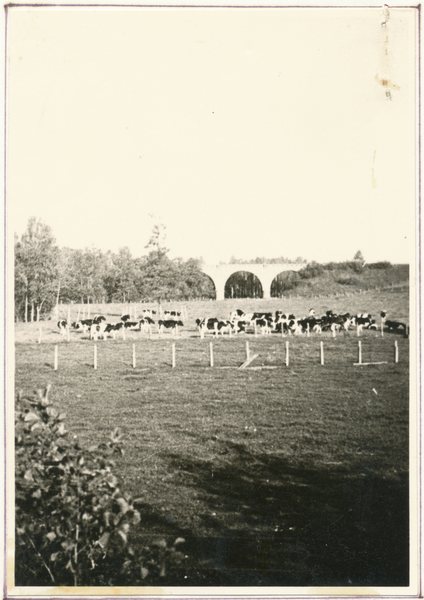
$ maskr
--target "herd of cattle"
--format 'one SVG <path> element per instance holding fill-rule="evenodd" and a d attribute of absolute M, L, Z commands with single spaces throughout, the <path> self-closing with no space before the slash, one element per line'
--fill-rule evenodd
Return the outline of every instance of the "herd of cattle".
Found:
<path fill-rule="evenodd" d="M 298 318 L 293 314 L 286 314 L 281 311 L 271 312 L 260 312 L 246 313 L 239 309 L 230 314 L 229 319 L 205 318 L 196 320 L 196 327 L 202 339 L 207 332 L 215 335 L 251 333 L 266 335 L 274 332 L 286 335 L 301 335 L 313 333 L 331 332 L 334 334 L 339 331 L 347 332 L 352 328 L 356 328 L 359 334 L 363 329 L 377 329 L 381 327 L 387 331 L 407 334 L 407 327 L 405 323 L 388 319 L 387 311 L 381 311 L 379 325 L 369 312 L 353 315 L 349 313 L 337 314 L 329 310 L 322 316 L 318 317 L 312 308 L 307 316 Z M 124 337 L 126 330 L 141 331 L 152 334 L 152 326 L 156 326 L 160 336 L 166 330 L 171 331 L 174 335 L 178 335 L 178 328 L 184 326 L 180 311 L 164 311 L 162 317 L 156 321 L 156 312 L 152 310 L 144 310 L 141 319 L 132 321 L 130 315 L 123 315 L 118 322 L 112 323 L 107 322 L 105 316 L 97 315 L 90 319 L 79 320 L 70 324 L 65 320 L 58 321 L 58 327 L 61 334 L 66 336 L 70 329 L 88 334 L 90 339 L 94 339 L 111 337 L 115 340 L 116 332 L 122 331 Z"/>
<path fill-rule="evenodd" d="M 163 317 L 155 322 L 156 311 L 150 310 L 143 310 L 143 314 L 142 318 L 135 321 L 131 321 L 131 315 L 123 315 L 118 322 L 112 323 L 107 322 L 103 315 L 96 315 L 92 318 L 80 320 L 69 325 L 66 320 L 61 320 L 57 323 L 59 330 L 62 335 L 66 335 L 70 328 L 78 332 L 89 334 L 90 339 L 97 340 L 100 336 L 104 339 L 111 337 L 115 340 L 117 331 L 122 331 L 124 336 L 126 330 L 133 331 L 143 331 L 147 333 L 152 332 L 152 325 L 156 324 L 160 336 L 166 328 L 174 331 L 178 331 L 178 327 L 182 327 L 181 313 L 176 311 L 164 311 Z"/>
<path fill-rule="evenodd" d="M 264 335 L 274 332 L 290 335 L 298 335 L 307 334 L 311 332 L 318 333 L 329 331 L 333 332 L 342 331 L 346 332 L 351 328 L 357 328 L 360 332 L 364 329 L 378 329 L 377 321 L 368 313 L 353 315 L 349 313 L 337 314 L 330 310 L 320 317 L 316 317 L 314 309 L 310 310 L 308 316 L 299 318 L 292 314 L 286 314 L 281 311 L 271 312 L 262 312 L 246 313 L 239 309 L 231 313 L 228 321 L 215 318 L 201 319 L 196 319 L 196 325 L 202 336 L 208 331 L 216 335 L 226 333 L 258 332 Z M 380 322 L 387 331 L 400 332 L 406 333 L 407 329 L 406 324 L 401 322 L 388 320 L 386 311 L 381 311 L 380 316 Z"/>

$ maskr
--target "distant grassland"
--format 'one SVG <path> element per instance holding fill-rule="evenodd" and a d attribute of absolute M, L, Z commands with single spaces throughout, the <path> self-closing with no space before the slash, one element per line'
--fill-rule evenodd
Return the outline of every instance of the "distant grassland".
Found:
<path fill-rule="evenodd" d="M 16 325 L 16 388 L 29 392 L 51 381 L 55 404 L 67 413 L 67 425 L 86 445 L 100 440 L 118 425 L 125 435 L 125 454 L 118 466 L 125 488 L 132 493 L 144 515 L 140 526 L 139 541 L 155 534 L 169 536 L 182 535 L 186 540 L 187 565 L 183 573 L 163 585 L 258 585 L 262 586 L 319 585 L 395 586 L 408 584 L 408 492 L 409 338 L 367 331 L 361 337 L 364 362 L 388 361 L 380 365 L 356 367 L 358 339 L 355 331 L 333 338 L 328 334 L 307 337 L 257 336 L 252 335 L 199 339 L 194 318 L 206 316 L 228 317 L 232 310 L 285 310 L 302 317 L 313 307 L 318 315 L 330 309 L 339 312 L 370 312 L 377 317 L 383 308 L 395 319 L 409 321 L 407 290 L 395 289 L 337 298 L 303 298 L 184 303 L 189 317 L 179 339 L 133 332 L 116 340 L 98 341 L 98 370 L 93 370 L 93 342 L 73 332 L 69 343 L 58 334 L 55 321 L 42 323 L 43 337 L 38 345 L 38 323 Z M 126 305 L 91 306 L 112 320 L 118 320 Z M 252 366 L 269 368 L 240 370 L 236 368 L 245 360 L 245 342 L 249 340 L 250 352 L 259 354 Z M 53 347 L 59 342 L 59 370 L 53 371 Z M 171 369 L 171 344 L 176 343 L 177 368 Z M 213 341 L 215 368 L 209 366 L 209 341 Z M 319 364 L 319 342 L 324 341 L 325 366 Z M 286 340 L 290 342 L 290 366 L 284 366 Z M 393 363 L 394 339 L 399 346 L 399 363 Z M 136 346 L 137 367 L 132 367 L 132 343 Z M 165 307 L 178 309 L 178 302 Z"/>

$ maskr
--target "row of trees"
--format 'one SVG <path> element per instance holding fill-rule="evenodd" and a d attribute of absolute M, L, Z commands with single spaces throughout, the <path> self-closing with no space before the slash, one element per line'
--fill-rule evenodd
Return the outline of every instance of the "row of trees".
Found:
<path fill-rule="evenodd" d="M 128 247 L 121 248 L 118 253 L 104 252 L 94 248 L 79 250 L 58 247 L 51 228 L 36 218 L 31 218 L 23 235 L 15 238 L 15 320 L 39 320 L 42 315 L 49 314 L 57 302 L 128 302 L 174 300 L 184 300 L 200 298 L 215 298 L 215 291 L 212 282 L 201 270 L 201 261 L 196 259 L 169 259 L 168 249 L 164 247 L 164 225 L 155 225 L 147 247 L 147 255 L 134 259 Z"/>
<path fill-rule="evenodd" d="M 170 259 L 165 244 L 165 226 L 159 223 L 154 225 L 151 236 L 146 246 L 147 254 L 134 259 L 127 247 L 121 248 L 118 253 L 104 252 L 94 248 L 79 250 L 58 247 L 51 228 L 34 217 L 29 220 L 27 228 L 23 235 L 15 240 L 15 319 L 27 321 L 39 320 L 41 316 L 50 314 L 53 307 L 58 303 L 92 303 L 127 302 L 204 299 L 215 299 L 215 290 L 212 281 L 201 271 L 201 259 Z M 326 270 L 354 270 L 357 274 L 366 266 L 362 254 L 359 250 L 351 262 L 321 265 L 315 262 L 307 263 L 301 257 L 292 262 L 283 257 L 268 259 L 261 257 L 252 260 L 230 259 L 231 264 L 252 263 L 282 263 L 287 262 L 306 263 L 300 271 L 282 273 L 274 279 L 271 289 L 271 296 L 278 297 L 297 286 L 301 280 L 319 277 Z M 259 297 L 263 295 L 262 285 L 252 273 L 241 271 L 229 277 L 225 289 L 225 298 Z M 391 263 L 375 263 L 367 268 L 386 268 Z"/>

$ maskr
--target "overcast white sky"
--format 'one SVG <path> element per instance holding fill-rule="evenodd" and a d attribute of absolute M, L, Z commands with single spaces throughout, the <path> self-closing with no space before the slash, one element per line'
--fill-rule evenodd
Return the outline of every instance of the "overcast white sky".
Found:
<path fill-rule="evenodd" d="M 351 259 L 359 248 L 367 261 L 411 262 L 415 215 L 415 56 L 416 10 L 392 9 L 384 30 L 382 8 L 368 9 L 124 9 L 116 10 L 11 8 L 8 17 L 7 225 L 21 235 L 30 216 L 37 216 L 51 226 L 60 246 L 79 248 L 90 246 L 113 251 L 127 245 L 135 257 L 144 254 L 152 224 L 152 212 L 167 226 L 167 244 L 173 257 L 203 257 L 207 263 L 229 260 L 231 255 L 241 258 L 288 256 L 324 262 Z"/>

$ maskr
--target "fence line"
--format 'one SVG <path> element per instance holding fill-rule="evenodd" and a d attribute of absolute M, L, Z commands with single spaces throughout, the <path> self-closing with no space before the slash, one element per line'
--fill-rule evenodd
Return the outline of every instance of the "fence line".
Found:
<path fill-rule="evenodd" d="M 366 366 L 373 365 L 388 364 L 390 361 L 383 361 L 365 362 L 363 359 L 363 350 L 362 341 L 358 339 L 357 346 L 357 361 L 352 364 L 356 366 Z M 260 354 L 252 354 L 248 340 L 245 343 L 245 350 L 246 358 L 239 368 L 245 368 L 258 358 Z M 287 339 L 284 344 L 283 364 L 288 368 L 290 364 L 290 344 Z M 324 346 L 324 340 L 319 340 L 319 362 L 321 366 L 333 364 L 325 361 Z M 54 343 L 54 357 L 53 367 L 56 372 L 59 367 L 59 345 Z M 394 340 L 393 351 L 393 364 L 399 363 L 399 347 L 398 340 Z M 215 354 L 212 340 L 209 344 L 209 361 L 210 367 L 215 367 Z M 93 367 L 96 371 L 98 367 L 98 348 L 97 343 L 93 343 Z M 176 368 L 176 342 L 171 343 L 171 364 L 172 368 Z M 137 364 L 136 355 L 136 344 L 132 342 L 132 363 L 132 368 L 136 368 Z M 388 345 L 384 342 L 384 347 L 379 349 L 380 354 L 387 351 Z M 309 358 L 302 355 L 299 362 L 304 364 Z M 338 350 L 340 355 L 340 348 L 330 343 L 330 338 L 328 338 L 328 344 Z M 266 368 L 277 368 L 274 366 L 265 366 L 263 365 L 255 369 Z M 124 355 L 129 346 L 125 345 L 123 351 Z M 372 340 L 377 338 L 369 338 L 372 348 Z M 312 344 L 308 343 L 307 348 L 311 348 Z M 222 368 L 237 368 L 235 367 L 219 367 Z M 348 359 L 345 364 L 349 364 Z"/>

